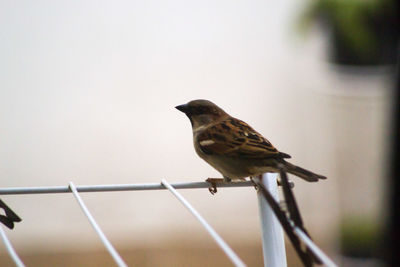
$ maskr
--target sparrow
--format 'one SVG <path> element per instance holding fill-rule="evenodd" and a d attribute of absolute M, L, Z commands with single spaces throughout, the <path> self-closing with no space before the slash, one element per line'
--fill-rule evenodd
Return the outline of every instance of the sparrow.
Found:
<path fill-rule="evenodd" d="M 192 125 L 194 148 L 199 157 L 204 160 L 222 174 L 224 181 L 229 182 L 232 180 L 245 180 L 246 177 L 254 177 L 267 172 L 279 172 L 283 168 L 287 172 L 295 175 L 309 182 L 315 182 L 326 177 L 312 172 L 288 162 L 284 159 L 292 158 L 288 154 L 278 151 L 268 140 L 246 123 L 231 116 L 215 104 L 207 100 L 194 100 L 185 104 L 174 107 L 187 115 Z"/>
<path fill-rule="evenodd" d="M 5 215 L 0 215 L 0 222 L 2 223 L 10 229 L 13 229 L 14 227 L 14 222 L 20 222 L 21 220 L 21 218 L 12 210 L 0 199 L 0 209 L 1 207 L 4 211 Z"/>

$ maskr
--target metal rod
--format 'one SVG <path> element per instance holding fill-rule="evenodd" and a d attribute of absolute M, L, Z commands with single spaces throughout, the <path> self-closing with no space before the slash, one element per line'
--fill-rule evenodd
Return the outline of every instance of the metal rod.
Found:
<path fill-rule="evenodd" d="M 259 190 L 257 194 L 258 196 L 259 210 L 261 222 L 262 235 L 262 239 L 264 262 L 264 266 L 273 267 L 282 267 L 287 266 L 283 231 L 281 226 L 270 206 L 260 190 Z M 260 181 L 275 199 L 276 201 L 280 201 L 279 200 L 277 185 L 277 174 L 273 173 L 262 174 L 262 181 Z M 253 179 L 259 179 L 258 177 Z"/>
<path fill-rule="evenodd" d="M 193 207 L 183 196 L 176 191 L 172 185 L 168 183 L 165 179 L 162 179 L 161 182 L 187 209 L 195 216 L 208 232 L 230 259 L 234 265 L 239 267 L 243 267 L 247 266 L 244 263 L 230 247 L 207 222 Z"/>
<path fill-rule="evenodd" d="M 78 202 L 78 203 L 89 220 L 91 224 L 99 236 L 105 246 L 111 255 L 114 259 L 118 266 L 123 267 L 127 267 L 127 265 L 123 260 L 115 249 L 104 234 L 93 217 L 90 212 L 87 208 L 79 194 L 73 182 L 69 182 L 69 187 Z"/>
<path fill-rule="evenodd" d="M 3 241 L 9 254 L 17 267 L 25 267 L 25 266 L 15 251 L 4 230 L 2 226 L 0 226 L 0 234 Z"/>
<path fill-rule="evenodd" d="M 159 183 L 145 183 L 141 184 L 121 184 L 99 185 L 86 185 L 76 186 L 77 192 L 97 192 L 120 191 L 150 190 L 165 190 L 165 187 Z M 68 186 L 47 186 L 43 187 L 18 187 L 0 188 L 0 195 L 25 194 L 35 194 L 58 193 L 70 193 L 70 190 Z M 180 182 L 178 183 L 172 183 L 172 186 L 176 189 L 185 189 L 206 188 L 210 187 L 210 184 L 206 182 Z M 247 187 L 252 186 L 252 182 L 233 182 L 235 183 L 224 184 L 218 185 L 219 188 L 224 187 Z"/>
<path fill-rule="evenodd" d="M 299 227 L 294 227 L 294 231 L 297 235 L 307 246 L 307 247 L 311 250 L 321 259 L 325 266 L 332 267 L 337 267 L 337 265 L 320 249 L 318 247 Z"/>
<path fill-rule="evenodd" d="M 304 266 L 313 266 L 308 254 L 303 251 L 300 240 L 297 235 L 293 231 L 293 225 L 294 225 L 292 221 L 288 219 L 285 213 L 281 208 L 279 204 L 271 194 L 259 180 L 255 180 L 258 186 L 259 192 L 261 192 L 271 208 L 286 234 L 288 238 L 291 242 L 293 246 L 301 260 Z"/>
<path fill-rule="evenodd" d="M 87 185 L 75 186 L 71 181 L 70 186 L 55 186 L 33 187 L 18 187 L 0 188 L 0 195 L 27 194 L 65 193 L 73 192 L 86 215 L 89 219 L 96 231 L 100 229 L 101 235 L 98 231 L 99 237 L 103 236 L 113 250 L 117 253 L 101 231 L 101 230 L 90 214 L 79 195 L 78 192 L 103 192 L 120 191 L 153 190 L 164 190 L 168 188 L 166 184 L 162 183 L 122 184 L 98 185 Z M 276 218 L 272 216 L 274 224 L 269 223 L 271 219 L 267 216 L 271 216 L 272 212 L 264 197 L 258 194 L 262 231 L 264 259 L 265 265 L 268 261 L 268 266 L 286 266 L 286 259 L 284 245 L 273 245 L 272 242 L 283 242 L 283 235 L 282 230 L 278 224 L 279 231 L 273 230 L 277 222 Z M 338 266 L 315 245 L 312 240 L 308 238 L 300 228 L 295 227 L 294 231 L 299 238 L 315 253 L 321 258 L 327 266 Z M 175 189 L 184 189 L 209 188 L 210 184 L 206 182 L 180 182 L 170 184 L 163 179 L 162 182 L 164 181 L 170 185 L 174 191 L 180 196 Z M 0 226 L 0 234 L 10 255 L 18 267 L 24 265 L 12 247 L 3 229 Z M 276 180 L 276 174 L 265 174 L 266 179 L 263 179 L 264 186 L 269 189 L 276 199 L 278 199 Z M 253 186 L 253 182 L 238 182 L 227 184 L 219 184 L 218 187 L 246 187 Z M 273 258 L 281 259 L 284 263 L 280 265 L 273 265 Z M 185 204 L 183 200 L 180 199 L 188 209 L 192 208 L 189 203 Z M 277 252 L 272 252 L 279 247 L 282 248 Z M 239 259 L 242 265 L 236 266 L 245 266 L 243 262 Z M 127 266 L 121 259 L 123 265 L 119 266 Z M 272 235 L 267 233 L 271 232 L 276 232 Z M 231 248 L 221 239 L 229 249 Z M 193 214 L 197 217 L 195 209 Z M 210 227 L 207 222 L 203 221 Z"/>

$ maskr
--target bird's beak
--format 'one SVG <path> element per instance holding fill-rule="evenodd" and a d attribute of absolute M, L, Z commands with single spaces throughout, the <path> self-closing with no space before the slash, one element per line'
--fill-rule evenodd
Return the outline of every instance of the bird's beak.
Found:
<path fill-rule="evenodd" d="M 189 109 L 187 104 L 181 104 L 183 105 L 179 105 L 175 107 L 177 109 L 182 112 L 186 114 L 187 113 Z"/>

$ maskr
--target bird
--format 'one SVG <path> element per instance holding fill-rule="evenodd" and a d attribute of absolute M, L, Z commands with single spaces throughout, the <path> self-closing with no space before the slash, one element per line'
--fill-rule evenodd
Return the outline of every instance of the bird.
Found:
<path fill-rule="evenodd" d="M 12 210 L 0 199 L 0 209 L 1 207 L 4 211 L 5 215 L 0 215 L 0 222 L 2 223 L 10 229 L 13 229 L 14 227 L 14 223 L 16 222 L 20 222 L 22 219 Z"/>
<path fill-rule="evenodd" d="M 190 120 L 192 127 L 194 148 L 198 156 L 204 160 L 223 175 L 224 182 L 230 182 L 233 180 L 244 180 L 248 177 L 255 177 L 264 173 L 269 172 L 277 173 L 283 169 L 287 172 L 297 176 L 309 182 L 316 182 L 322 179 L 326 179 L 326 176 L 320 175 L 286 161 L 286 159 L 292 158 L 289 154 L 279 151 L 264 137 L 245 122 L 231 116 L 218 106 L 209 100 L 199 99 L 174 107 L 185 114 Z"/>

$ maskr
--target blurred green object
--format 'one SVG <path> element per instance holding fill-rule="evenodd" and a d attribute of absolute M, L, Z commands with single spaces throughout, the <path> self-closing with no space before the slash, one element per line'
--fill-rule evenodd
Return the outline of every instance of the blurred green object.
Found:
<path fill-rule="evenodd" d="M 310 28 L 310 26 L 316 22 L 323 25 L 330 33 L 331 59 L 334 63 L 346 65 L 371 65 L 394 64 L 396 60 L 396 44 L 398 39 L 396 11 L 394 1 L 390 0 L 310 0 L 306 8 L 300 18 L 299 28 L 304 31 Z"/>
<path fill-rule="evenodd" d="M 378 223 L 374 220 L 366 218 L 356 217 L 352 217 L 344 220 L 341 225 L 341 231 L 340 240 L 341 250 L 343 255 L 348 257 L 363 258 L 376 258 L 380 256 L 379 248 L 381 240 L 380 239 L 380 227 Z"/>

